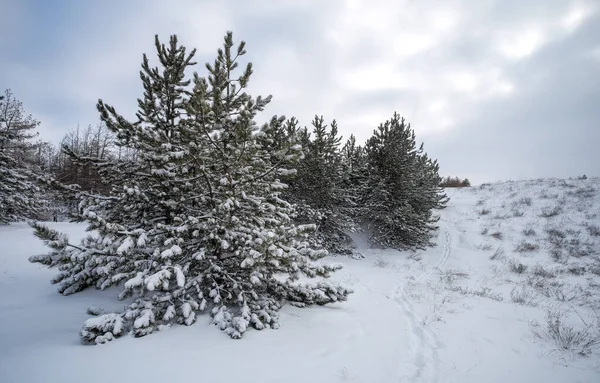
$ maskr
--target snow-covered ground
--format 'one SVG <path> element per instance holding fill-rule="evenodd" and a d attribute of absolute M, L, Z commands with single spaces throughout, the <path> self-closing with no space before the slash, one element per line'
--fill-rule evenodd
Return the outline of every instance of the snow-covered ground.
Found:
<path fill-rule="evenodd" d="M 119 310 L 115 292 L 87 291 L 66 297 L 59 295 L 49 281 L 55 272 L 28 262 L 29 256 L 46 250 L 25 223 L 0 227 L 0 382 L 185 382 L 189 381 L 226 382 L 463 382 L 600 382 L 600 269 L 600 179 L 580 180 L 548 180 L 507 182 L 464 189 L 449 189 L 450 204 L 442 213 L 437 247 L 414 253 L 362 248 L 365 259 L 355 260 L 339 257 L 334 261 L 344 263 L 344 269 L 332 278 L 350 284 L 355 291 L 347 303 L 301 309 L 288 306 L 282 310 L 280 330 L 248 331 L 241 340 L 233 340 L 212 326 L 207 316 L 191 327 L 178 326 L 138 339 L 127 337 L 99 346 L 81 346 L 78 335 L 89 305 Z M 75 237 L 84 235 L 84 226 L 66 223 L 51 224 Z"/>

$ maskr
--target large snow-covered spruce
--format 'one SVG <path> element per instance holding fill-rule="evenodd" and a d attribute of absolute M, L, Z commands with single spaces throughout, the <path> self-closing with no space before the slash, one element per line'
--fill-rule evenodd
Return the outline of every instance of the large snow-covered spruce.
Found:
<path fill-rule="evenodd" d="M 130 122 L 100 100 L 98 106 L 102 120 L 115 135 L 118 145 L 137 151 L 136 161 L 122 161 L 76 158 L 94 164 L 103 178 L 114 187 L 108 195 L 80 194 L 80 219 L 88 222 L 92 234 L 78 244 L 71 244 L 64 235 L 35 223 L 36 235 L 50 246 L 50 253 L 31 257 L 31 261 L 58 268 L 59 273 L 51 282 L 59 284 L 59 292 L 68 295 L 92 286 L 103 289 L 116 285 L 122 286 L 120 298 L 132 301 L 123 313 L 102 313 L 84 323 L 81 334 L 83 341 L 101 343 L 130 332 L 140 337 L 174 323 L 192 325 L 201 311 L 210 311 L 214 324 L 234 338 L 240 338 L 249 326 L 258 329 L 278 327 L 278 310 L 285 301 L 298 306 L 345 301 L 352 290 L 320 280 L 316 284 L 301 283 L 300 277 L 326 277 L 342 266 L 315 262 L 328 251 L 310 247 L 304 237 L 315 225 L 297 225 L 291 220 L 295 207 L 280 197 L 285 186 L 279 178 L 293 172 L 289 165 L 297 160 L 302 147 L 292 140 L 296 136 L 281 133 L 294 124 L 276 116 L 260 128 L 253 120 L 271 98 L 252 97 L 245 92 L 253 68 L 249 63 L 239 77 L 234 77 L 239 59 L 246 52 L 242 41 L 235 50 L 232 35 L 228 33 L 214 63 L 205 65 L 209 73 L 206 79 L 194 73 L 193 80 L 186 79 L 186 72 L 193 64 L 194 51 L 188 54 L 173 35 L 167 47 L 155 39 L 161 68 L 152 68 L 144 54 L 141 74 L 144 90 L 135 122 Z M 281 137 L 289 137 L 289 142 L 282 144 Z"/>

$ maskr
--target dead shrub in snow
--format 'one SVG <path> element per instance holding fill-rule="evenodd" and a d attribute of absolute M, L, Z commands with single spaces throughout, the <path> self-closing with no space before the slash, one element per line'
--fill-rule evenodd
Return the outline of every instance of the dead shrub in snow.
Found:
<path fill-rule="evenodd" d="M 540 217 L 548 218 L 560 215 L 562 212 L 562 208 L 558 205 L 553 206 L 555 207 L 547 207 L 543 208 L 540 214 Z"/>
<path fill-rule="evenodd" d="M 547 310 L 545 322 L 542 324 L 535 322 L 530 323 L 530 328 L 534 335 L 541 339 L 553 341 L 560 350 L 569 351 L 584 356 L 588 356 L 592 351 L 600 346 L 600 338 L 597 332 L 593 332 L 590 326 L 584 323 L 585 327 L 577 328 L 573 326 L 569 325 L 564 322 L 564 313 L 557 309 Z"/>
<path fill-rule="evenodd" d="M 476 248 L 479 250 L 488 251 L 492 249 L 492 245 L 490 244 L 484 244 L 482 243 L 478 245 L 475 245 L 475 249 Z"/>
<path fill-rule="evenodd" d="M 591 198 L 595 196 L 596 194 L 596 189 L 590 186 L 586 187 L 580 187 L 573 191 L 568 191 L 567 194 L 573 196 L 580 198 Z"/>
<path fill-rule="evenodd" d="M 516 245 L 515 250 L 517 252 L 530 252 L 535 251 L 539 249 L 539 245 L 534 243 L 532 243 L 525 241 L 521 241 L 520 243 Z"/>
<path fill-rule="evenodd" d="M 499 246 L 495 251 L 490 257 L 490 260 L 500 260 L 505 258 L 504 256 L 505 252 L 502 246 Z"/>
<path fill-rule="evenodd" d="M 580 276 L 584 274 L 586 270 L 586 269 L 584 266 L 580 265 L 572 265 L 567 268 L 567 270 L 568 272 L 574 275 Z"/>
<path fill-rule="evenodd" d="M 568 258 L 560 247 L 553 247 L 549 252 L 550 255 L 553 260 L 558 263 L 562 263 L 563 264 L 567 262 Z"/>
<path fill-rule="evenodd" d="M 575 237 L 579 236 L 581 232 L 582 231 L 570 228 L 568 228 L 565 230 L 567 234 Z"/>
<path fill-rule="evenodd" d="M 557 194 L 549 194 L 547 189 L 543 189 L 540 194 L 539 197 L 542 199 L 557 199 L 559 195 Z"/>
<path fill-rule="evenodd" d="M 480 232 L 481 235 L 487 235 L 489 231 L 489 228 L 488 227 L 484 227 Z"/>
<path fill-rule="evenodd" d="M 589 267 L 589 271 L 594 274 L 600 276 L 600 259 L 596 259 L 596 263 Z"/>
<path fill-rule="evenodd" d="M 569 183 L 564 180 L 562 180 L 559 185 L 562 187 L 567 188 L 575 188 L 576 186 L 576 185 Z"/>
<path fill-rule="evenodd" d="M 532 204 L 532 198 L 528 197 L 522 197 L 519 201 L 520 204 L 522 205 L 531 206 Z"/>
<path fill-rule="evenodd" d="M 594 236 L 596 237 L 600 236 L 600 226 L 592 224 L 586 224 L 586 228 L 590 236 Z"/>
<path fill-rule="evenodd" d="M 495 232 L 491 234 L 490 235 L 490 236 L 496 239 L 501 240 L 503 239 L 503 233 L 499 232 Z"/>
<path fill-rule="evenodd" d="M 518 289 L 516 287 L 511 290 L 510 296 L 513 302 L 521 305 L 525 305 L 535 307 L 539 304 L 539 300 L 536 296 L 536 292 L 529 289 L 524 288 Z"/>
<path fill-rule="evenodd" d="M 520 217 L 524 216 L 524 212 L 517 209 L 513 209 L 512 212 L 513 212 L 513 216 L 516 217 Z"/>
<path fill-rule="evenodd" d="M 461 286 L 450 286 L 449 290 L 459 293 L 463 295 L 470 295 L 488 298 L 496 301 L 500 302 L 504 299 L 500 294 L 494 293 L 490 288 L 484 287 L 477 289 L 472 289 L 467 287 Z"/>
<path fill-rule="evenodd" d="M 545 231 L 548 236 L 548 240 L 552 243 L 557 243 L 561 242 L 562 239 L 566 238 L 566 233 L 563 231 L 559 229 L 553 227 L 549 227 L 545 229 Z"/>
<path fill-rule="evenodd" d="M 499 302 L 504 300 L 500 294 L 492 292 L 491 288 L 483 287 L 479 289 L 467 289 L 469 294 L 471 294 L 477 296 L 491 299 Z"/>
<path fill-rule="evenodd" d="M 576 210 L 580 213 L 585 213 L 590 207 L 591 206 L 583 202 L 586 202 L 582 200 L 579 200 L 576 205 Z"/>
<path fill-rule="evenodd" d="M 567 241 L 562 242 L 562 246 L 570 257 L 580 258 L 594 254 L 597 252 L 597 247 L 594 243 L 590 242 L 581 242 L 578 238 L 574 238 Z"/>
<path fill-rule="evenodd" d="M 469 277 L 469 274 L 465 272 L 455 269 L 450 269 L 444 270 L 438 269 L 438 270 L 440 274 L 440 280 L 446 284 L 448 285 L 452 285 L 456 280 L 461 279 L 465 279 Z"/>
<path fill-rule="evenodd" d="M 536 265 L 533 269 L 532 273 L 536 276 L 544 278 L 555 278 L 557 274 L 553 271 L 546 269 L 541 265 Z"/>
<path fill-rule="evenodd" d="M 508 264 L 509 270 L 515 273 L 520 274 L 524 273 L 527 269 L 526 265 L 517 261 L 513 259 L 514 260 L 510 260 Z"/>
<path fill-rule="evenodd" d="M 526 236 L 534 236 L 536 235 L 536 231 L 531 227 L 526 227 L 528 228 L 523 229 L 522 234 Z"/>
<path fill-rule="evenodd" d="M 548 298 L 554 298 L 559 301 L 564 302 L 569 302 L 583 299 L 589 294 L 584 291 L 579 285 L 573 286 L 563 284 L 565 283 L 553 281 L 541 286 L 536 289 L 541 294 Z"/>
<path fill-rule="evenodd" d="M 545 288 L 548 284 L 548 282 L 546 278 L 537 276 L 535 275 L 528 275 L 526 279 L 526 284 L 537 290 L 543 288 Z"/>
<path fill-rule="evenodd" d="M 379 257 L 380 258 L 375 259 L 373 262 L 374 265 L 380 268 L 387 268 L 390 264 L 389 262 Z"/>

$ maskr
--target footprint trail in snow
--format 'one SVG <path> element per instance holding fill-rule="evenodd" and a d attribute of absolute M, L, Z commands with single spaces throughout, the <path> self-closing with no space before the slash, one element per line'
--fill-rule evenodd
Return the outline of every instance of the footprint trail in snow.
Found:
<path fill-rule="evenodd" d="M 437 350 L 439 347 L 439 342 L 435 334 L 424 324 L 424 320 L 417 315 L 414 311 L 413 306 L 406 297 L 406 290 L 403 285 L 399 285 L 394 292 L 393 298 L 399 309 L 406 319 L 408 334 L 410 338 L 410 354 L 412 358 L 412 364 L 413 369 L 406 377 L 406 381 L 415 382 L 419 382 L 434 383 L 439 381 L 439 360 Z M 434 267 L 430 267 L 424 272 L 415 278 L 415 281 L 420 281 L 432 274 L 432 270 L 441 268 L 447 261 L 450 255 L 451 237 L 447 229 L 448 228 L 444 228 L 444 246 L 442 255 Z"/>

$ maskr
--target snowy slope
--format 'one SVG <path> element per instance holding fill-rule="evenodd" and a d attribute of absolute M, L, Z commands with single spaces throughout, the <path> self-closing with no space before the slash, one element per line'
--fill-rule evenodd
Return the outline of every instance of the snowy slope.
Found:
<path fill-rule="evenodd" d="M 80 346 L 78 334 L 89 304 L 119 310 L 115 292 L 87 291 L 66 297 L 60 296 L 48 282 L 55 273 L 27 261 L 28 256 L 45 250 L 26 224 L 16 224 L 0 229 L 0 382 L 141 382 L 202 380 L 212 382 L 478 382 L 600 382 L 600 352 L 594 343 L 600 333 L 600 230 L 600 180 L 548 180 L 508 182 L 465 189 L 449 189 L 450 206 L 442 212 L 437 247 L 414 253 L 365 248 L 363 238 L 356 238 L 366 259 L 335 258 L 344 263 L 344 269 L 332 278 L 351 284 L 355 292 L 346 303 L 303 309 L 286 306 L 282 312 L 280 330 L 250 331 L 240 340 L 232 340 L 202 319 L 191 327 L 176 327 L 139 339 L 126 337 L 102 346 Z M 84 228 L 73 223 L 50 224 L 76 237 L 84 235 Z M 547 312 L 562 320 L 558 335 L 547 331 Z"/>

